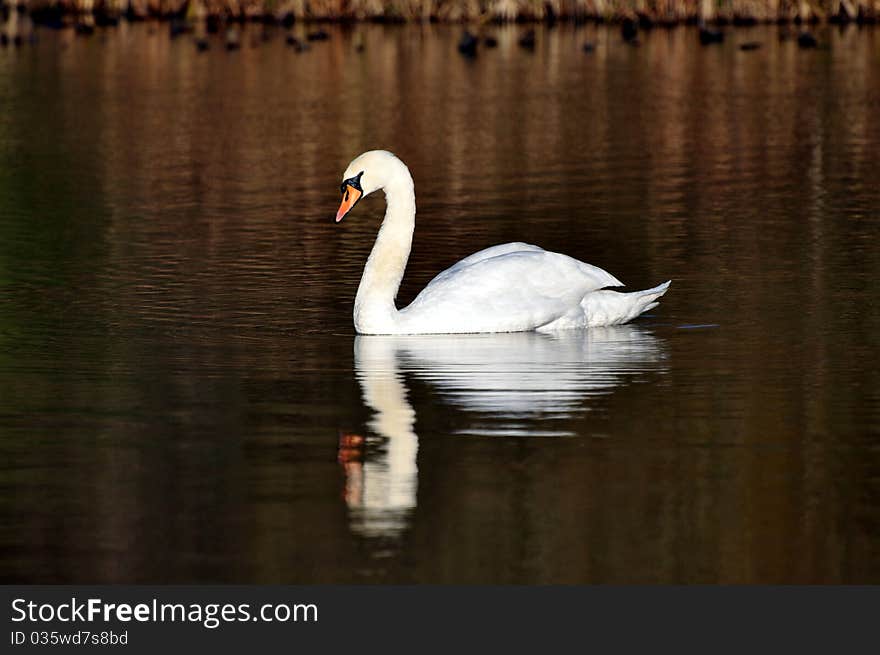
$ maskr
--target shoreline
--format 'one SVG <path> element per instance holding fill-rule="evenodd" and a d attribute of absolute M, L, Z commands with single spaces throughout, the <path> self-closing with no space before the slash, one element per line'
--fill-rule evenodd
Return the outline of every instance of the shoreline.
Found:
<path fill-rule="evenodd" d="M 249 0 L 227 2 L 188 0 L 0 0 L 2 23 L 8 23 L 12 13 L 28 14 L 35 25 L 60 29 L 85 24 L 110 28 L 122 21 L 175 21 L 221 23 L 249 22 L 290 26 L 296 23 L 414 23 L 483 24 L 526 23 L 637 23 L 640 28 L 671 28 L 681 25 L 708 24 L 726 26 L 750 26 L 762 24 L 876 24 L 880 19 L 880 0 L 824 0 L 820 2 L 773 0 L 733 0 L 720 7 L 715 0 L 638 0 L 627 2 L 603 0 L 559 0 L 549 1 L 507 0 L 479 1 L 453 0 L 335 0 L 309 3 L 304 0 Z"/>

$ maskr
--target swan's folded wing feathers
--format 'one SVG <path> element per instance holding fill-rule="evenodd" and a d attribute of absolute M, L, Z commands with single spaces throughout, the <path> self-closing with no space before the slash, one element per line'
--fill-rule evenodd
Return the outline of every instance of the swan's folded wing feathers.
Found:
<path fill-rule="evenodd" d="M 486 248 L 460 260 L 453 268 L 469 265 L 487 259 L 516 252 L 545 252 L 544 248 L 522 242 L 514 242 L 501 244 Z"/>
<path fill-rule="evenodd" d="M 602 270 L 561 254 L 536 249 L 527 251 L 514 251 L 479 259 L 469 264 L 460 263 L 437 276 L 402 313 L 410 320 L 430 322 L 438 329 L 446 329 L 447 325 L 467 323 L 477 332 L 485 325 L 497 325 L 500 317 L 508 330 L 529 329 L 553 320 L 578 304 L 583 295 L 607 286 L 620 285 L 616 278 Z"/>
<path fill-rule="evenodd" d="M 492 246 L 484 249 L 472 254 L 439 273 L 428 283 L 429 285 L 446 277 L 450 276 L 467 267 L 484 260 L 516 252 L 545 252 L 543 248 L 521 242 L 513 242 Z"/>

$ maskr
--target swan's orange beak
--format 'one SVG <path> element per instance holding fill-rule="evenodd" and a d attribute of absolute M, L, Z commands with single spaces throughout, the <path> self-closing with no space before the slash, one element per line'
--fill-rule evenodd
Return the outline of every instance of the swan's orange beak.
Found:
<path fill-rule="evenodd" d="M 361 197 L 362 192 L 349 184 L 345 184 L 344 188 L 342 201 L 336 216 L 336 223 L 340 222 L 344 217 L 353 207 Z"/>

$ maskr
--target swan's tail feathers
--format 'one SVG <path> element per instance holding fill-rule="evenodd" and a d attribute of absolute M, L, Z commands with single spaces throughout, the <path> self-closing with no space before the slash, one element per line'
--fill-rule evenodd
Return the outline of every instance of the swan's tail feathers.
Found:
<path fill-rule="evenodd" d="M 627 293 L 608 290 L 597 291 L 586 295 L 581 302 L 586 318 L 586 324 L 590 327 L 596 327 L 623 324 L 658 305 L 657 300 L 666 293 L 672 281 L 667 281 L 651 289 Z"/>

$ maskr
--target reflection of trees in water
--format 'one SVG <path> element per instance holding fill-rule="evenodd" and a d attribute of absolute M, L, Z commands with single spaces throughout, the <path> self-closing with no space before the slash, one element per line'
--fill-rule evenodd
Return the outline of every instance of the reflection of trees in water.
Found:
<path fill-rule="evenodd" d="M 392 30 L 364 25 L 370 59 L 363 71 L 351 65 L 350 43 L 340 33 L 307 58 L 262 57 L 248 49 L 221 65 L 135 27 L 101 44 L 101 58 L 80 58 L 80 42 L 58 52 L 59 68 L 70 87 L 81 77 L 95 80 L 92 115 L 72 111 L 73 102 L 44 103 L 58 108 L 68 130 L 100 149 L 104 200 L 116 210 L 107 238 L 118 249 L 113 264 L 131 266 L 151 283 L 163 268 L 142 269 L 149 260 L 187 273 L 186 286 L 155 285 L 169 304 L 193 306 L 208 315 L 212 297 L 237 291 L 261 312 L 286 301 L 269 277 L 301 288 L 301 306 L 336 310 L 335 298 L 352 298 L 376 225 L 366 218 L 329 234 L 320 216 L 328 216 L 327 183 L 353 155 L 381 143 L 405 155 L 414 173 L 420 200 L 418 238 L 400 299 L 405 303 L 432 275 L 454 261 L 449 245 L 467 243 L 472 249 L 540 234 L 541 246 L 578 255 L 597 264 L 623 264 L 623 280 L 652 279 L 665 270 L 656 260 L 679 260 L 683 271 L 712 269 L 717 293 L 704 293 L 701 305 L 719 309 L 733 302 L 745 312 L 759 312 L 780 295 L 774 284 L 742 284 L 793 252 L 781 244 L 808 243 L 809 276 L 824 298 L 834 285 L 819 278 L 854 228 L 850 222 L 823 220 L 827 197 L 862 197 L 864 213 L 880 201 L 872 175 L 880 163 L 869 99 L 880 84 L 870 38 L 853 30 L 829 34 L 833 47 L 847 53 L 829 69 L 817 68 L 791 44 L 769 39 L 759 57 L 737 56 L 731 61 L 695 54 L 683 30 L 646 40 L 637 54 L 618 47 L 599 48 L 576 77 L 584 92 L 574 91 L 568 58 L 579 37 L 567 29 L 548 32 L 547 49 L 536 51 L 529 66 L 515 53 L 502 50 L 471 68 L 450 56 L 447 31 L 432 26 Z M 756 222 L 747 199 L 761 183 L 760 203 L 767 216 L 800 216 L 806 219 L 772 221 L 773 238 Z M 590 186 L 574 210 L 559 197 L 573 181 Z M 800 101 L 826 87 L 847 102 L 845 112 L 833 103 Z M 865 248 L 852 252 L 858 265 L 870 264 Z M 507 68 L 535 78 L 533 89 Z M 862 75 L 837 75 L 838 66 Z M 395 117 L 407 114 L 405 130 Z"/>
<path fill-rule="evenodd" d="M 497 55 L 467 66 L 452 56 L 457 30 L 363 26 L 368 60 L 354 65 L 347 37 L 335 34 L 319 56 L 294 59 L 258 48 L 214 61 L 139 26 L 126 26 L 88 43 L 64 31 L 55 49 L 47 35 L 32 53 L 0 56 L 0 92 L 9 109 L 0 114 L 0 271 L 6 295 L 0 318 L 0 399 L 4 404 L 2 483 L 25 491 L 0 497 L 9 548 L 3 571 L 50 581 L 334 580 L 361 567 L 340 502 L 335 449 L 297 442 L 350 419 L 315 413 L 331 399 L 341 407 L 360 406 L 357 390 L 315 373 L 304 382 L 287 369 L 326 370 L 327 345 L 301 338 L 301 331 L 349 332 L 349 307 L 377 225 L 367 218 L 328 234 L 339 172 L 353 154 L 382 143 L 408 157 L 419 186 L 419 235 L 401 301 L 466 250 L 523 238 L 600 263 L 621 262 L 621 277 L 632 284 L 668 273 L 676 280 L 676 309 L 724 326 L 703 339 L 665 338 L 670 367 L 653 393 L 630 385 L 604 397 L 590 424 L 626 438 L 596 440 L 421 439 L 418 508 L 410 518 L 406 558 L 390 563 L 385 579 L 448 581 L 574 580 L 877 581 L 878 551 L 876 415 L 880 318 L 872 303 L 880 270 L 873 218 L 879 205 L 876 34 L 850 29 L 828 33 L 831 48 L 818 59 L 776 39 L 772 29 L 757 55 L 694 51 L 688 30 L 653 33 L 638 50 L 619 48 L 601 32 L 596 53 L 570 67 L 584 34 L 558 27 L 528 59 L 505 47 L 516 35 L 503 29 Z M 440 395 L 441 403 L 414 403 L 429 421 L 436 405 L 478 421 L 479 412 L 454 409 L 454 394 L 414 374 L 410 390 Z M 231 427 L 254 435 L 252 444 L 213 440 Z"/>

